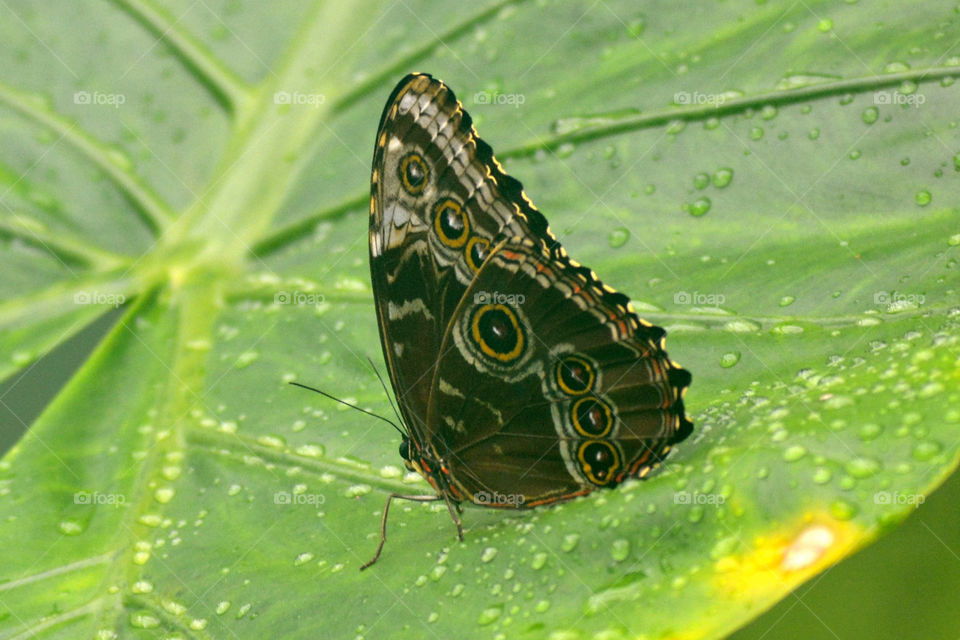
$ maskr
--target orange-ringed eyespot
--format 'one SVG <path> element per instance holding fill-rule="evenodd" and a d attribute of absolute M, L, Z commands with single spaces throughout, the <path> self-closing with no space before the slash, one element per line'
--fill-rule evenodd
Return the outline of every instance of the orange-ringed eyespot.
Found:
<path fill-rule="evenodd" d="M 578 399 L 573 405 L 571 413 L 575 429 L 584 436 L 593 437 L 604 437 L 610 432 L 613 422 L 612 413 L 609 407 L 601 400 L 593 396 Z"/>
<path fill-rule="evenodd" d="M 443 244 L 455 248 L 461 247 L 466 243 L 469 233 L 469 223 L 466 215 L 459 203 L 450 198 L 443 198 L 434 205 L 433 210 L 434 229 Z"/>
<path fill-rule="evenodd" d="M 592 389 L 595 381 L 595 373 L 593 365 L 584 358 L 576 355 L 567 355 L 558 362 L 556 370 L 556 380 L 561 390 L 568 395 L 579 395 Z"/>
<path fill-rule="evenodd" d="M 410 195 L 419 195 L 425 188 L 429 174 L 429 170 L 425 162 L 421 156 L 415 153 L 408 153 L 401 161 L 399 167 L 399 177 L 404 188 Z"/>
<path fill-rule="evenodd" d="M 508 363 L 518 358 L 523 352 L 525 341 L 524 329 L 520 324 L 516 314 L 511 308 L 503 304 L 487 304 L 478 308 L 472 317 L 471 332 L 474 341 L 485 355 L 505 363 Z"/>
<path fill-rule="evenodd" d="M 582 469 L 592 483 L 604 486 L 614 480 L 620 467 L 620 457 L 615 447 L 609 442 L 598 440 L 591 440 L 580 445 L 578 452 L 578 459 Z"/>

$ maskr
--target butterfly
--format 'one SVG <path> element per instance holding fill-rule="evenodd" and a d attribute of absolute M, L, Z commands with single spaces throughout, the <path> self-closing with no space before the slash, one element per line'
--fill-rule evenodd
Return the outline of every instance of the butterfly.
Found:
<path fill-rule="evenodd" d="M 637 317 L 627 296 L 601 283 L 593 272 L 569 257 L 517 181 L 505 173 L 451 89 L 428 74 L 416 73 L 404 77 L 390 95 L 380 119 L 372 167 L 369 230 L 371 278 L 383 354 L 405 430 L 399 450 L 407 468 L 424 476 L 437 495 L 390 495 L 383 512 L 380 543 L 369 567 L 379 558 L 386 538 L 387 517 L 392 499 L 445 502 L 462 541 L 461 503 L 498 508 L 531 508 L 581 496 L 601 488 L 613 488 L 629 477 L 645 477 L 693 428 L 684 411 L 683 396 L 692 376 L 668 357 L 664 349 L 665 331 Z"/>

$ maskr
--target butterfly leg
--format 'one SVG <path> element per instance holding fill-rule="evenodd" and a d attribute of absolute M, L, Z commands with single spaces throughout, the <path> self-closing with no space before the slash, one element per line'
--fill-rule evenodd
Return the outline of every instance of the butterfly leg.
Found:
<path fill-rule="evenodd" d="M 460 504 L 452 502 L 448 497 L 444 496 L 449 512 L 457 528 L 459 541 L 462 542 L 464 541 L 463 529 L 461 520 L 458 514 L 462 513 L 462 508 Z"/>
<path fill-rule="evenodd" d="M 393 499 L 401 499 L 419 502 L 432 502 L 446 499 L 439 496 L 413 495 L 408 495 L 391 493 L 388 497 L 382 516 L 381 527 L 381 535 L 379 544 L 374 557 L 360 567 L 361 571 L 373 565 L 379 558 L 386 540 L 386 532 L 387 520 L 390 506 Z M 457 524 L 462 539 L 462 528 L 458 519 L 455 517 L 454 519 Z M 449 508 L 449 500 L 447 502 Z"/>

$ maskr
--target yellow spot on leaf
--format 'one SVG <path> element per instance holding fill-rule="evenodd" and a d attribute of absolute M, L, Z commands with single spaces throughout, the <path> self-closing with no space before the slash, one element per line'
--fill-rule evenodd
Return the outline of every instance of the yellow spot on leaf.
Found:
<path fill-rule="evenodd" d="M 851 522 L 838 521 L 826 512 L 807 513 L 798 523 L 764 535 L 755 537 L 744 552 L 724 556 L 715 562 L 716 586 L 727 597 L 741 599 L 771 598 L 780 593 L 786 593 L 816 574 L 840 560 L 850 552 L 863 535 L 862 529 Z"/>

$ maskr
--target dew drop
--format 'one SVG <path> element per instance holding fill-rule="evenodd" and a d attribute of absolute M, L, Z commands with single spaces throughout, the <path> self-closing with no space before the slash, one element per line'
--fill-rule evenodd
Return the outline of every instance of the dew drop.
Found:
<path fill-rule="evenodd" d="M 320 458 L 324 456 L 325 450 L 322 445 L 312 444 L 304 444 L 297 447 L 295 451 L 298 455 L 311 458 Z"/>
<path fill-rule="evenodd" d="M 802 445 L 793 445 L 785 449 L 782 457 L 787 462 L 793 462 L 801 459 L 807 454 L 807 450 Z"/>
<path fill-rule="evenodd" d="M 866 423 L 860 429 L 858 435 L 861 440 L 866 441 L 874 440 L 882 431 L 883 427 L 874 423 Z"/>
<path fill-rule="evenodd" d="M 482 611 L 477 621 L 479 625 L 484 626 L 489 625 L 499 618 L 502 612 L 502 606 L 487 607 Z"/>
<path fill-rule="evenodd" d="M 570 552 L 576 549 L 578 545 L 580 539 L 580 535 L 575 533 L 571 533 L 564 536 L 564 537 L 561 543 L 561 549 L 565 552 Z"/>
<path fill-rule="evenodd" d="M 741 355 L 740 351 L 734 351 L 725 353 L 721 356 L 720 363 L 721 367 L 726 368 L 730 368 L 736 365 L 740 361 Z"/>
<path fill-rule="evenodd" d="M 542 552 L 535 554 L 531 563 L 531 567 L 535 570 L 540 570 L 545 566 L 547 559 L 547 554 Z"/>
<path fill-rule="evenodd" d="M 480 560 L 484 563 L 488 563 L 492 561 L 496 556 L 498 552 L 497 548 L 491 547 L 485 547 L 481 553 Z"/>
<path fill-rule="evenodd" d="M 259 353 L 254 351 L 247 351 L 240 354 L 237 358 L 234 364 L 234 368 L 241 369 L 247 367 L 259 358 Z"/>
<path fill-rule="evenodd" d="M 878 119 L 879 113 L 878 109 L 872 106 L 865 109 L 862 113 L 861 118 L 864 123 L 869 124 L 873 124 Z"/>
<path fill-rule="evenodd" d="M 630 237 L 630 231 L 624 227 L 619 227 L 612 230 L 609 235 L 608 241 L 611 248 L 618 248 L 624 246 Z"/>
<path fill-rule="evenodd" d="M 929 460 L 938 454 L 942 450 L 942 446 L 938 442 L 932 441 L 925 441 L 917 444 L 912 451 L 912 457 L 919 461 L 925 461 Z"/>
<path fill-rule="evenodd" d="M 172 488 L 168 487 L 162 487 L 157 489 L 154 493 L 154 497 L 156 501 L 162 504 L 168 503 L 174 498 L 175 492 Z"/>
<path fill-rule="evenodd" d="M 345 494 L 344 492 L 345 497 L 352 498 L 361 496 L 369 494 L 372 490 L 372 487 L 370 485 L 362 484 L 355 484 L 357 485 L 352 485 L 346 489 Z"/>
<path fill-rule="evenodd" d="M 854 505 L 845 501 L 839 500 L 834 502 L 830 506 L 830 511 L 833 516 L 839 520 L 848 520 L 854 517 L 857 512 L 857 507 Z"/>
<path fill-rule="evenodd" d="M 742 320 L 735 320 L 728 322 L 723 327 L 728 331 L 736 333 L 752 333 L 760 330 L 762 328 L 759 324 L 752 321 L 740 319 Z"/>
<path fill-rule="evenodd" d="M 812 479 L 815 484 L 821 485 L 825 484 L 831 480 L 832 474 L 830 470 L 824 467 L 818 467 L 815 471 Z"/>
<path fill-rule="evenodd" d="M 308 563 L 312 561 L 314 557 L 314 554 L 310 552 L 305 552 L 297 555 L 294 561 L 294 566 L 301 566 Z"/>
<path fill-rule="evenodd" d="M 704 515 L 704 507 L 698 504 L 691 507 L 688 514 L 687 520 L 692 523 L 697 523 L 701 521 Z"/>
<path fill-rule="evenodd" d="M 873 459 L 864 457 L 859 457 L 849 461 L 844 467 L 845 471 L 851 476 L 858 479 L 868 478 L 876 474 L 881 468 L 881 464 L 877 461 Z"/>
<path fill-rule="evenodd" d="M 64 519 L 59 524 L 59 529 L 62 534 L 73 536 L 80 535 L 85 530 L 85 526 L 75 519 Z"/>
<path fill-rule="evenodd" d="M 705 215 L 710 209 L 712 204 L 710 199 L 706 197 L 701 197 L 685 207 L 685 208 L 692 216 L 699 217 Z"/>
<path fill-rule="evenodd" d="M 820 129 L 818 128 L 811 128 L 808 132 L 808 138 L 811 140 L 816 140 L 819 138 L 820 134 Z"/>
<path fill-rule="evenodd" d="M 795 300 L 795 296 L 788 295 L 782 297 L 779 302 L 779 307 L 785 307 L 791 305 Z"/>
<path fill-rule="evenodd" d="M 628 540 L 620 538 L 613 541 L 610 551 L 611 556 L 615 562 L 622 562 L 629 556 L 630 550 L 630 544 Z"/>
<path fill-rule="evenodd" d="M 694 187 L 699 190 L 705 189 L 710 183 L 710 177 L 708 174 L 700 172 L 702 173 L 697 173 L 694 177 Z"/>
<path fill-rule="evenodd" d="M 131 586 L 132 593 L 137 594 L 147 594 L 153 592 L 154 586 L 148 581 L 140 580 L 134 582 Z"/>
<path fill-rule="evenodd" d="M 733 176 L 733 170 L 729 168 L 721 168 L 713 173 L 712 180 L 713 186 L 719 189 L 728 186 L 732 180 Z"/>
<path fill-rule="evenodd" d="M 160 624 L 160 619 L 148 611 L 139 611 L 131 614 L 129 619 L 132 627 L 143 629 L 150 629 L 158 627 Z"/>
<path fill-rule="evenodd" d="M 927 206 L 932 200 L 932 196 L 929 191 L 924 189 L 916 192 L 914 198 L 917 205 L 922 206 Z"/>

